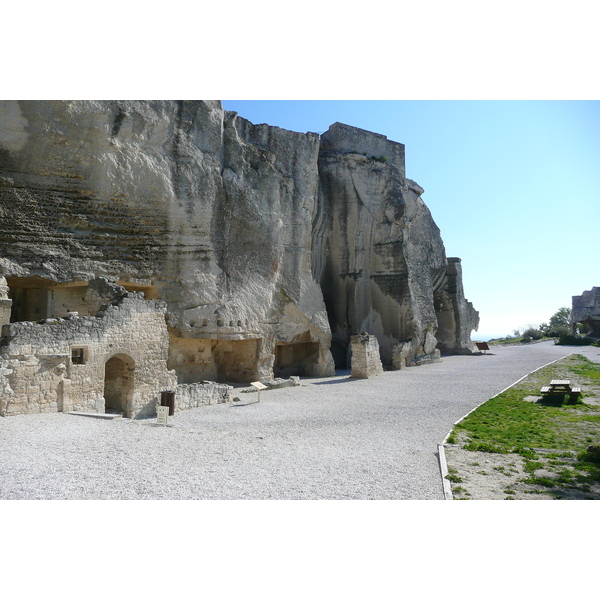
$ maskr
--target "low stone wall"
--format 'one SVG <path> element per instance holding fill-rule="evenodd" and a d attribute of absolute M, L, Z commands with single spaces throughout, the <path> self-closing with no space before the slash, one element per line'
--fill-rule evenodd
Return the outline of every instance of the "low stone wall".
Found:
<path fill-rule="evenodd" d="M 234 387 L 224 384 L 213 382 L 207 381 L 203 382 L 177 385 L 175 397 L 175 412 L 195 408 L 202 406 L 228 402 L 230 399 L 231 391 Z"/>
<path fill-rule="evenodd" d="M 351 377 L 356 378 L 368 378 L 376 376 L 383 373 L 383 369 L 379 350 L 379 346 L 376 336 L 365 333 L 359 333 L 351 337 L 351 347 L 352 351 L 351 366 Z"/>
<path fill-rule="evenodd" d="M 261 382 L 267 387 L 261 391 L 266 391 L 276 389 L 299 386 L 300 384 L 300 380 L 299 376 L 292 376 L 286 379 L 282 378 L 277 378 L 270 380 L 265 380 Z M 250 387 L 236 390 L 240 393 L 254 393 L 258 392 L 258 389 L 252 386 L 248 386 Z"/>

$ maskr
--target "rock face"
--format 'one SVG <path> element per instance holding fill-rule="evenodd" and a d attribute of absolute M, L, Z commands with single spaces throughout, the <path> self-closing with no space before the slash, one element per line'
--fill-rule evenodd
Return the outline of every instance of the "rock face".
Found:
<path fill-rule="evenodd" d="M 377 337 L 384 364 L 390 364 L 393 344 L 410 340 L 417 355 L 436 342 L 437 323 L 443 321 L 442 349 L 455 352 L 470 351 L 469 327 L 476 325 L 476 314 L 463 298 L 459 264 L 447 261 L 439 232 L 419 195 L 424 191 L 404 174 L 404 146 L 356 128 L 335 123 L 323 137 L 254 124 L 222 109 L 220 102 L 128 101 L 0 101 L 0 317 L 12 333 L 3 332 L 0 371 L 17 380 L 14 360 L 36 360 L 53 345 L 48 337 L 19 333 L 37 343 L 21 343 L 13 324 L 54 319 L 64 320 L 56 331 L 64 343 L 59 352 L 70 357 L 79 321 L 109 318 L 123 302 L 161 302 L 166 338 L 162 342 L 167 362 L 146 396 L 167 385 L 191 385 L 203 381 L 253 381 L 298 375 L 327 376 L 334 374 L 333 351 L 339 364 L 346 363 L 351 335 L 363 330 Z M 94 394 L 88 394 L 85 406 L 102 404 L 106 371 L 101 363 L 111 361 L 109 334 L 88 350 L 99 354 Z M 140 369 L 131 352 L 123 359 L 126 368 Z M 141 397 L 127 409 L 133 414 L 145 407 Z M 57 393 L 53 377 L 46 399 Z M 97 322 L 97 331 L 111 329 Z"/>
<path fill-rule="evenodd" d="M 351 333 L 363 331 L 377 336 L 384 364 L 391 364 L 394 344 L 411 341 L 407 359 L 430 353 L 435 349 L 439 314 L 444 321 L 442 348 L 450 352 L 471 352 L 470 332 L 478 327 L 478 315 L 464 299 L 459 260 L 447 261 L 440 233 L 421 197 L 424 189 L 405 177 L 404 146 L 387 140 L 384 136 L 336 123 L 322 136 L 319 163 L 321 211 L 314 232 L 313 273 L 321 283 L 332 332 L 332 348 L 337 366 L 346 366 Z"/>
<path fill-rule="evenodd" d="M 473 345 L 470 338 L 472 330 L 478 330 L 479 320 L 479 315 L 471 303 L 467 301 L 464 295 L 462 280 L 462 267 L 460 258 L 448 258 L 447 269 L 441 284 L 434 293 L 434 306 L 436 313 L 438 326 L 435 336 L 437 340 L 437 348 L 447 354 L 470 354 L 473 350 Z"/>
<path fill-rule="evenodd" d="M 583 332 L 588 336 L 594 338 L 600 338 L 600 287 L 594 287 L 590 290 L 584 291 L 582 295 L 572 297 L 572 307 L 571 320 L 573 333 L 575 333 L 575 325 L 580 322 L 583 326 Z"/>

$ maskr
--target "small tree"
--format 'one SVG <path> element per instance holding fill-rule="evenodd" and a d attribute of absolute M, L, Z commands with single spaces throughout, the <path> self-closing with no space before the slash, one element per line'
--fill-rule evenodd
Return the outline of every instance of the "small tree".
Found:
<path fill-rule="evenodd" d="M 569 335 L 571 331 L 571 309 L 567 307 L 562 307 L 552 316 L 547 324 L 542 324 L 540 328 L 545 336 L 552 337 L 559 337 L 562 335 Z"/>

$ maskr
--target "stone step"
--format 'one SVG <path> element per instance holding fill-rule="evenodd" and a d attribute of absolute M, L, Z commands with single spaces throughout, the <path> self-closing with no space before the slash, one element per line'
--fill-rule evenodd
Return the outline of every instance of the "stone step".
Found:
<path fill-rule="evenodd" d="M 66 414 L 74 415 L 90 417 L 94 418 L 114 420 L 116 419 L 120 419 L 124 416 L 119 413 L 93 413 L 72 411 Z"/>

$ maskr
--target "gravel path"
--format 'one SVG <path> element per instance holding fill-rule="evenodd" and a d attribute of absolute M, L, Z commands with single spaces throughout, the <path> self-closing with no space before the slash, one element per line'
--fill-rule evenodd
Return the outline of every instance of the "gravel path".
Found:
<path fill-rule="evenodd" d="M 347 372 L 329 379 L 301 379 L 302 386 L 262 392 L 260 403 L 256 403 L 256 394 L 240 394 L 242 405 L 218 405 L 181 412 L 169 418 L 169 427 L 155 426 L 155 420 L 102 420 L 65 414 L 43 414 L 0 418 L 0 499 L 443 499 L 442 483 L 436 454 L 438 446 L 458 418 L 534 369 L 574 351 L 599 361 L 600 349 L 559 347 L 550 342 L 523 347 L 496 348 L 489 355 L 445 357 L 441 363 L 389 372 L 370 380 L 352 380 Z"/>

